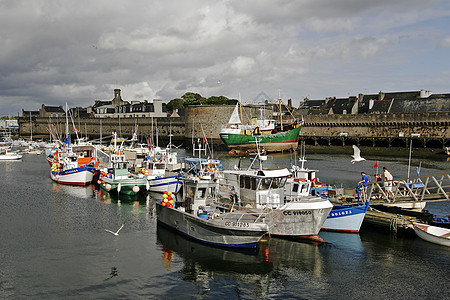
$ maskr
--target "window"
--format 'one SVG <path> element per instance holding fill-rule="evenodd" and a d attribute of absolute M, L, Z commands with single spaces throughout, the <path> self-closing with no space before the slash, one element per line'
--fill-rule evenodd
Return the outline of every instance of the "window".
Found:
<path fill-rule="evenodd" d="M 257 178 L 252 177 L 251 180 L 251 185 L 250 187 L 252 190 L 256 190 L 259 182 L 259 179 Z"/>
<path fill-rule="evenodd" d="M 246 176 L 244 177 L 245 187 L 243 188 L 248 189 L 252 188 L 251 187 L 251 183 L 250 182 L 251 178 Z"/>
<path fill-rule="evenodd" d="M 261 180 L 261 190 L 264 190 L 269 189 L 269 188 L 271 184 L 271 179 L 269 178 L 265 178 Z"/>
<path fill-rule="evenodd" d="M 206 196 L 206 188 L 198 188 L 198 198 L 205 198 Z"/>

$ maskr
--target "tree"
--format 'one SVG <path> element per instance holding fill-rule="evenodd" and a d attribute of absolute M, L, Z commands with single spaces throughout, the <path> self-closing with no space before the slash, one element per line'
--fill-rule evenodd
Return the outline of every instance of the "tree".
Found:
<path fill-rule="evenodd" d="M 186 92 L 181 98 L 177 98 L 172 100 L 166 104 L 167 111 L 172 111 L 176 109 L 183 110 L 190 105 L 235 105 L 238 100 L 234 99 L 229 99 L 224 96 L 212 96 L 208 98 L 203 98 L 200 94 L 191 92 Z"/>
<path fill-rule="evenodd" d="M 185 107 L 189 105 L 202 105 L 205 100 L 205 98 L 204 98 L 199 94 L 191 92 L 186 92 L 181 98 L 185 99 L 184 100 L 184 105 Z"/>
<path fill-rule="evenodd" d="M 185 106 L 184 105 L 184 100 L 179 98 L 178 98 L 172 100 L 166 105 L 167 111 L 172 111 L 176 109 L 183 110 L 184 110 Z"/>

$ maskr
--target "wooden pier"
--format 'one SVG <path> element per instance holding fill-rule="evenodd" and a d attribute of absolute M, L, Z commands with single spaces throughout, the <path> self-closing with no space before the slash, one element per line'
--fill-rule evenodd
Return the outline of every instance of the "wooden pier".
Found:
<path fill-rule="evenodd" d="M 436 174 L 394 180 L 392 187 L 392 191 L 388 191 L 385 186 L 383 181 L 369 182 L 367 186 L 361 190 L 360 194 L 362 201 L 370 201 L 371 205 L 365 216 L 364 223 L 366 225 L 380 227 L 384 228 L 396 233 L 408 230 L 412 221 L 426 223 L 433 215 L 422 211 L 427 202 L 446 201 L 450 201 L 450 173 L 440 173 Z"/>
<path fill-rule="evenodd" d="M 394 180 L 392 183 L 392 191 L 388 191 L 385 186 L 385 182 L 383 181 L 369 182 L 365 188 L 364 187 L 361 194 L 363 199 L 371 202 L 371 204 L 382 204 L 390 206 L 397 206 L 407 208 L 405 204 L 409 203 L 413 204 L 430 202 L 431 201 L 446 201 L 450 200 L 450 172 L 444 173 L 399 179 Z"/>

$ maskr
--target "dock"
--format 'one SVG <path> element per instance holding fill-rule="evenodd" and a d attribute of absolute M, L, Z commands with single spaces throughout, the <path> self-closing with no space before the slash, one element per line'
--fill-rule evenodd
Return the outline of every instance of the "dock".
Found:
<path fill-rule="evenodd" d="M 384 185 L 384 181 L 368 182 L 367 187 L 360 189 L 361 202 L 370 201 L 370 206 L 367 212 L 363 223 L 364 225 L 386 229 L 392 232 L 397 233 L 407 231 L 410 229 L 409 225 L 413 222 L 428 223 L 434 216 L 423 210 L 428 202 L 445 201 L 450 201 L 450 172 L 421 176 L 404 178 L 394 180 L 392 187 L 392 191 L 387 191 Z M 333 199 L 342 203 L 349 202 L 353 202 L 357 200 L 355 194 L 346 195 L 344 188 L 344 193 L 340 195 L 332 195 Z M 348 190 L 347 193 L 353 193 L 353 190 Z"/>
<path fill-rule="evenodd" d="M 425 218 L 429 218 L 429 214 L 425 213 L 418 213 L 417 211 L 415 216 L 411 216 L 411 212 L 404 211 L 392 212 L 382 211 L 372 207 L 370 207 L 367 211 L 363 222 L 364 226 L 376 227 L 381 229 L 386 230 L 395 234 L 399 233 L 403 233 L 412 229 L 409 225 L 411 225 L 411 222 L 416 222 L 423 223 Z"/>

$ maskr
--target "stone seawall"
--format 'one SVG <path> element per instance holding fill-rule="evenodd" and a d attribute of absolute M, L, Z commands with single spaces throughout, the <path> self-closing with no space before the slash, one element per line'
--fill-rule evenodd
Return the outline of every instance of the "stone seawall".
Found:
<path fill-rule="evenodd" d="M 110 140 L 113 132 L 121 133 L 123 137 L 131 138 L 137 124 L 138 126 L 138 135 L 140 140 L 144 140 L 145 136 L 151 136 L 153 129 L 153 135 L 158 137 L 161 141 L 168 141 L 170 132 L 173 136 L 172 139 L 179 142 L 184 140 L 185 130 L 185 122 L 184 118 L 170 118 L 134 118 L 120 119 L 120 126 L 119 119 L 105 118 L 100 119 L 88 118 L 83 118 L 77 119 L 74 123 L 80 135 L 86 136 L 86 131 L 88 136 L 91 140 L 97 139 L 101 136 L 106 140 Z M 40 139 L 38 138 L 49 139 L 49 118 L 32 118 L 32 128 L 33 138 Z M 19 120 L 19 132 L 21 137 L 30 137 L 30 122 L 28 118 Z M 65 134 L 65 118 L 52 118 L 51 123 L 58 134 Z M 71 121 L 69 124 L 69 131 L 72 137 L 76 135 Z"/>
<path fill-rule="evenodd" d="M 419 134 L 423 137 L 450 139 L 450 112 L 434 112 L 432 113 L 414 113 L 392 114 L 356 115 L 312 115 L 304 116 L 305 124 L 302 130 L 303 135 L 311 136 L 315 135 L 322 136 L 338 136 L 344 134 L 351 136 L 397 137 L 402 135 L 405 136 L 411 136 L 411 134 Z"/>
<path fill-rule="evenodd" d="M 306 141 L 310 144 L 329 145 L 347 145 L 351 143 L 384 146 L 405 146 L 409 138 L 413 137 L 420 141 L 419 146 L 437 148 L 449 145 L 450 135 L 450 112 L 441 112 L 437 113 L 389 114 L 367 115 L 304 115 L 304 125 L 301 131 L 301 139 Z M 186 147 L 191 145 L 191 139 L 203 138 L 203 134 L 215 145 L 216 149 L 226 148 L 220 140 L 219 133 L 221 126 L 227 123 L 235 106 L 191 106 L 186 109 L 185 117 L 179 118 L 149 118 L 134 118 L 120 119 L 120 128 L 118 119 L 106 118 L 102 119 L 86 118 L 74 121 L 75 126 L 85 135 L 85 130 L 91 139 L 97 139 L 100 135 L 100 127 L 103 137 L 110 136 L 114 130 L 126 137 L 131 137 L 136 124 L 139 125 L 138 135 L 141 139 L 145 136 L 150 136 L 152 132 L 152 121 L 154 137 L 158 136 L 163 145 L 168 141 L 169 132 L 173 135 L 172 139 L 178 143 L 184 142 Z M 49 118 L 32 118 L 32 126 L 33 138 L 49 139 Z M 247 123 L 252 117 L 261 115 L 260 106 L 244 107 L 243 118 Z M 19 120 L 20 136 L 25 137 L 30 137 L 30 119 L 26 117 Z M 53 118 L 52 122 L 60 134 L 65 132 L 65 118 Z M 72 122 L 69 127 L 73 136 L 74 132 Z M 267 114 L 272 113 L 271 109 Z"/>

